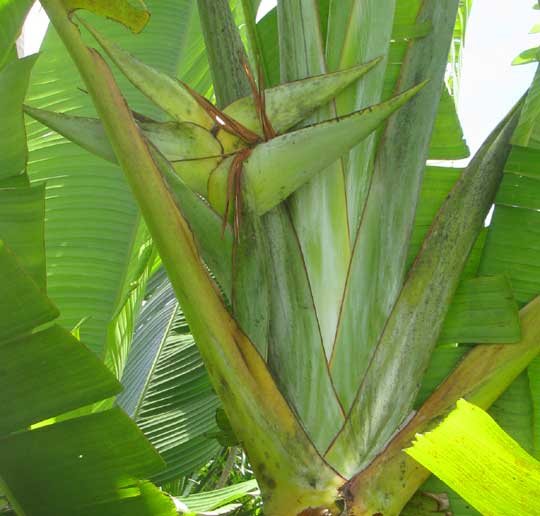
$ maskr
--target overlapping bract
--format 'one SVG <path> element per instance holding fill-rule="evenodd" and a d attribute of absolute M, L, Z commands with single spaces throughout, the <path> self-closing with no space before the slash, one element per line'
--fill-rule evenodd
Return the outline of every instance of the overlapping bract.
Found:
<path fill-rule="evenodd" d="M 234 157 L 245 148 L 253 150 L 243 162 L 244 176 L 253 191 L 256 212 L 260 215 L 269 210 L 375 130 L 393 113 L 408 101 L 423 87 L 422 83 L 385 102 L 334 120 L 329 120 L 298 130 L 288 131 L 376 66 L 381 59 L 375 59 L 363 65 L 278 86 L 265 91 L 263 108 L 277 136 L 265 142 L 260 113 L 257 108 L 258 98 L 244 97 L 220 111 L 184 84 L 146 65 L 112 43 L 94 29 L 85 24 L 119 68 L 134 85 L 173 119 L 166 122 L 157 122 L 135 114 L 138 124 L 148 141 L 170 161 L 181 180 L 196 193 L 207 198 L 214 209 L 223 215 L 228 197 L 228 177 Z M 26 107 L 28 114 L 93 153 L 115 163 L 116 158 L 100 121 L 96 119 L 77 117 Z M 332 151 L 322 156 L 317 153 L 329 140 L 340 144 L 331 146 Z"/>

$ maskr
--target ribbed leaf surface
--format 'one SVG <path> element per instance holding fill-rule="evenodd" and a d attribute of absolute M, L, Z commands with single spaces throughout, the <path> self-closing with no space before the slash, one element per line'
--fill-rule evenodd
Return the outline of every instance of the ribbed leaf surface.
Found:
<path fill-rule="evenodd" d="M 532 421 L 531 400 L 526 372 L 519 376 L 516 380 L 489 409 L 489 413 L 502 428 L 506 432 L 519 443 L 529 453 L 533 453 L 532 440 Z M 454 516 L 476 516 L 481 514 L 476 510 L 458 494 L 436 477 L 432 477 L 422 486 L 421 490 L 436 493 L 446 493 L 450 501 L 450 508 Z"/>
<path fill-rule="evenodd" d="M 7 295 L 0 296 L 0 312 L 2 316 L 0 320 L 0 339 L 8 340 L 29 332 L 35 327 L 51 321 L 59 315 L 57 309 L 52 303 L 39 289 L 36 283 L 29 275 L 25 273 L 21 263 L 4 242 L 0 240 L 0 278 L 2 287 Z"/>
<path fill-rule="evenodd" d="M 540 478 L 540 463 L 535 460 L 493 421 L 486 413 L 476 406 L 461 400 L 457 402 L 457 408 L 434 430 L 418 437 L 412 448 L 407 449 L 407 453 L 448 483 L 483 514 L 497 514 L 508 516 L 518 513 L 534 515 L 540 508 L 536 494 Z M 478 481 L 470 482 L 471 477 Z M 474 427 L 474 432 L 468 431 Z"/>
<path fill-rule="evenodd" d="M 481 343 L 508 343 L 517 342 L 520 337 L 520 328 L 517 303 L 514 298 L 510 285 L 506 277 L 502 276 L 493 276 L 489 277 L 480 277 L 462 282 L 454 296 L 439 336 L 439 342 Z"/>
<path fill-rule="evenodd" d="M 540 114 L 540 69 L 538 69 L 533 80 L 532 84 L 527 96 L 520 120 L 513 137 L 512 144 L 523 147 L 528 147 L 536 149 L 540 149 L 540 124 L 539 120 Z"/>
<path fill-rule="evenodd" d="M 528 369 L 528 371 L 531 399 L 533 408 L 532 412 L 533 420 L 532 422 L 533 426 L 533 446 L 531 452 L 537 459 L 540 459 L 540 357 L 536 357 L 531 363 Z"/>
<path fill-rule="evenodd" d="M 539 190 L 540 180 L 540 169 L 539 165 L 540 151 L 536 149 L 535 128 L 537 123 L 538 97 L 538 81 L 536 77 L 533 85 L 528 94 L 513 141 L 521 145 L 514 145 L 506 164 L 504 177 L 495 202 L 495 208 L 492 221 L 489 228 L 480 268 L 481 274 L 496 274 L 502 271 L 509 278 L 519 304 L 526 303 L 537 296 L 540 289 L 540 270 L 536 264 L 540 258 L 539 205 L 536 194 Z M 528 374 L 523 376 L 509 391 L 504 413 L 500 414 L 494 413 L 503 427 L 512 435 L 531 453 L 538 455 L 540 428 L 540 420 L 538 416 L 538 387 L 540 380 L 540 371 L 537 358 L 528 369 Z"/>
<path fill-rule="evenodd" d="M 66 421 L 34 430 L 13 435 L 0 441 L 0 452 L 2 456 L 2 477 L 16 500 L 20 501 L 26 513 L 42 516 L 64 514 L 70 508 L 82 507 L 138 494 L 137 478 L 149 475 L 159 470 L 162 464 L 160 458 L 150 446 L 142 446 L 142 435 L 128 417 L 119 409 L 108 411 Z"/>
<path fill-rule="evenodd" d="M 161 482 L 194 472 L 205 464 L 219 448 L 217 441 L 203 434 L 216 430 L 215 413 L 220 404 L 210 385 L 208 377 L 194 342 L 169 282 L 163 273 L 159 273 L 158 282 L 152 281 L 155 286 L 141 311 L 123 379 L 125 390 L 117 399 L 118 403 L 137 423 L 167 463 L 167 468 L 155 479 Z"/>
<path fill-rule="evenodd" d="M 9 243 L 10 247 L 17 255 L 23 266 L 42 291 L 46 291 L 45 251 L 42 245 L 36 244 L 44 241 L 44 224 L 43 220 L 44 208 L 44 190 L 43 186 L 0 189 L 0 238 Z"/>
<path fill-rule="evenodd" d="M 235 501 L 247 495 L 256 492 L 258 488 L 256 480 L 249 480 L 247 481 L 238 483 L 228 487 L 212 491 L 194 494 L 186 497 L 177 497 L 180 501 L 187 505 L 190 511 L 196 513 L 208 512 Z"/>
<path fill-rule="evenodd" d="M 19 429 L 79 407 L 98 401 L 119 391 L 120 387 L 113 379 L 97 358 L 68 332 L 56 324 L 47 329 L 28 336 L 0 343 L 0 355 L 2 359 L 2 376 L 0 398 L 4 413 L 0 426 L 0 434 Z"/>
<path fill-rule="evenodd" d="M 47 211 L 46 215 L 47 253 L 50 295 L 62 312 L 61 323 L 72 328 L 82 317 L 89 317 L 81 329 L 81 337 L 96 353 L 103 353 L 109 322 L 119 308 L 129 280 L 128 266 L 139 253 L 137 236 L 141 222 L 139 213 L 119 168 L 92 156 L 85 151 L 59 137 L 33 121 L 28 124 L 30 152 L 29 172 L 32 182 L 47 182 Z M 183 40 L 176 35 L 186 33 L 195 7 L 191 1 L 149 1 L 147 5 L 152 14 L 150 22 L 142 34 L 135 36 L 123 27 L 109 21 L 92 17 L 92 22 L 100 31 L 143 60 L 172 75 L 177 71 Z M 66 50 L 53 31 L 49 30 L 42 47 L 43 55 L 35 69 L 27 103 L 33 106 L 81 115 L 94 115 L 90 99 L 79 89 L 82 83 Z M 161 116 L 148 100 L 129 86 L 126 80 L 119 78 L 125 95 L 133 108 L 152 116 Z"/>
<path fill-rule="evenodd" d="M 482 274 L 491 274 L 504 273 L 508 275 L 519 303 L 525 303 L 540 292 L 540 233 L 538 229 L 540 221 L 540 212 L 536 211 L 538 203 L 534 195 L 540 184 L 540 169 L 539 165 L 540 151 L 529 148 L 513 147 L 505 169 L 505 174 L 502 185 L 497 197 L 495 210 L 489 230 L 480 270 Z"/>
<path fill-rule="evenodd" d="M 162 515 L 175 515 L 172 502 L 155 489 L 140 487 L 138 477 L 149 475 L 162 466 L 161 459 L 134 424 L 118 409 L 82 419 L 76 418 L 56 425 L 50 419 L 117 393 L 122 388 L 112 374 L 89 349 L 62 327 L 50 324 L 60 313 L 45 294 L 44 209 L 44 190 L 42 186 L 29 187 L 27 178 L 18 167 L 5 167 L 5 175 L 14 174 L 16 181 L 8 182 L 10 189 L 0 189 L 0 238 L 11 241 L 20 258 L 0 239 L 0 403 L 3 408 L 0 445 L 2 487 L 9 495 L 8 501 L 18 513 L 39 515 L 68 514 L 122 514 L 115 502 L 127 495 L 134 497 L 130 515 L 150 516 L 150 507 L 159 507 Z M 18 113 L 18 119 L 8 118 L 4 131 L 10 131 L 9 123 L 13 123 L 12 137 L 13 148 L 18 150 L 24 172 L 26 149 L 22 127 L 22 105 L 28 76 L 34 57 L 9 64 L 12 83 L 0 82 L 0 99 L 6 103 L 8 113 Z M 42 428 L 28 431 L 28 426 L 39 423 Z M 100 509 L 91 506 L 97 503 Z"/>

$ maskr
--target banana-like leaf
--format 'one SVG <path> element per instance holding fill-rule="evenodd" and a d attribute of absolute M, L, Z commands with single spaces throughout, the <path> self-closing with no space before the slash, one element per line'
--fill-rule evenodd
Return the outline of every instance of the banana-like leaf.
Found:
<path fill-rule="evenodd" d="M 511 287 L 506 277 L 502 276 L 493 276 L 489 277 L 479 277 L 462 282 L 456 291 L 440 332 L 439 341 L 448 343 L 452 342 L 469 343 L 481 342 L 486 343 L 508 343 L 517 342 L 520 337 L 520 328 L 517 303 L 513 295 Z"/>
<path fill-rule="evenodd" d="M 537 495 L 540 482 L 540 463 L 530 456 L 483 411 L 474 405 L 462 400 L 457 402 L 457 407 L 438 427 L 426 434 L 417 435 L 417 440 L 406 452 L 442 479 L 483 514 L 497 514 L 503 516 L 509 516 L 517 514 L 534 515 L 540 511 L 540 502 Z"/>
<path fill-rule="evenodd" d="M 140 0 L 140 4 L 142 8 L 137 8 L 125 0 L 64 0 L 64 4 L 70 13 L 80 9 L 86 9 L 98 15 L 121 23 L 136 33 L 140 32 L 146 25 L 150 17 L 150 13 L 144 8 L 144 2 Z"/>
<path fill-rule="evenodd" d="M 512 61 L 512 65 L 522 65 L 540 61 L 540 52 L 537 46 L 523 51 Z"/>
<path fill-rule="evenodd" d="M 502 183 L 495 202 L 495 208 L 492 221 L 490 225 L 480 268 L 480 274 L 496 274 L 503 271 L 508 275 L 519 303 L 525 303 L 540 291 L 540 269 L 536 266 L 540 234 L 536 231 L 540 205 L 537 198 L 537 193 L 540 189 L 540 170 L 538 163 L 540 151 L 530 146 L 524 147 L 514 146 L 507 162 Z"/>
<path fill-rule="evenodd" d="M 2 291 L 2 316 L 0 320 L 0 354 L 4 370 L 1 379 L 0 396 L 5 412 L 0 428 L 0 433 L 5 434 L 112 395 L 120 391 L 120 386 L 92 353 L 72 337 L 70 333 L 57 326 L 51 326 L 40 331 L 30 332 L 36 328 L 55 319 L 59 311 L 36 285 L 44 285 L 44 276 L 37 282 L 24 271 L 18 259 L 3 242 L 0 251 L 0 271 Z M 20 212 L 24 210 L 30 220 L 34 217 L 43 217 L 43 205 L 30 204 L 20 206 Z M 42 240 L 34 240 L 31 244 L 34 255 L 42 252 Z M 9 225 L 21 227 L 20 219 L 14 218 Z M 22 191 L 21 202 L 25 203 L 25 195 Z M 3 226 L 8 225 L 3 218 Z M 0 237 L 5 232 L 0 230 Z"/>
<path fill-rule="evenodd" d="M 102 366 L 101 362 L 84 346 L 61 327 L 55 325 L 28 337 L 21 337 L 0 344 L 0 353 L 4 370 L 0 399 L 6 413 L 0 425 L 0 433 L 3 434 L 100 400 L 119 391 L 120 387 Z M 27 378 L 23 383 L 20 378 Z"/>
<path fill-rule="evenodd" d="M 106 511 L 100 511 L 100 504 L 120 501 L 124 498 L 141 495 L 138 478 L 152 474 L 162 467 L 161 459 L 149 444 L 144 445 L 144 437 L 130 419 L 119 408 L 73 419 L 34 430 L 18 433 L 0 440 L 0 452 L 3 458 L 1 469 L 2 479 L 9 487 L 10 493 L 26 513 L 46 516 L 79 512 L 79 507 L 88 511 L 97 511 L 101 514 L 113 514 L 114 504 Z M 171 502 L 167 502 L 165 515 L 175 515 Z M 150 515 L 149 508 L 142 504 L 138 513 Z M 158 492 L 152 496 L 165 496 Z"/>
<path fill-rule="evenodd" d="M 11 248 L 17 255 L 27 272 L 42 291 L 46 292 L 45 249 L 41 246 L 36 246 L 36 242 L 41 243 L 44 239 L 44 225 L 43 216 L 45 204 L 44 187 L 42 185 L 35 187 L 24 186 L 17 188 L 0 189 L 0 237 L 9 243 Z"/>
<path fill-rule="evenodd" d="M 540 68 L 538 68 L 525 102 L 523 112 L 513 137 L 512 142 L 514 145 L 536 149 L 540 148 L 540 124 L 538 120 L 540 115 Z"/>
<path fill-rule="evenodd" d="M 505 167 L 503 180 L 495 202 L 495 209 L 488 233 L 480 267 L 481 274 L 494 274 L 503 270 L 510 280 L 514 291 L 520 304 L 525 303 L 537 295 L 540 287 L 540 271 L 536 266 L 540 236 L 536 229 L 539 204 L 535 196 L 539 189 L 540 170 L 538 166 L 539 151 L 536 147 L 535 131 L 538 89 L 536 79 L 528 94 L 513 141 L 525 146 L 514 145 Z M 538 417 L 538 402 L 537 387 L 540 377 L 537 359 L 529 369 L 527 375 L 523 380 L 521 390 L 517 385 L 518 393 L 506 405 L 504 414 L 498 420 L 505 429 L 514 427 L 516 422 L 520 422 L 525 430 L 515 435 L 519 443 L 532 453 L 538 454 L 538 436 L 540 432 L 540 421 Z"/>
<path fill-rule="evenodd" d="M 2 29 L 0 32 L 0 70 L 7 61 L 10 53 L 15 46 L 16 40 L 20 33 L 25 19 L 34 1 L 35 0 L 5 0 L 0 5 L 0 26 Z"/>
<path fill-rule="evenodd" d="M 473 0 L 460 0 L 454 32 L 452 44 L 449 55 L 449 67 L 451 71 L 446 81 L 452 96 L 455 99 L 459 99 L 463 51 L 464 50 L 469 18 L 472 10 Z"/>
<path fill-rule="evenodd" d="M 540 357 L 536 357 L 531 363 L 528 369 L 528 375 L 531 399 L 533 409 L 532 412 L 533 420 L 532 424 L 533 430 L 532 442 L 533 442 L 531 453 L 538 459 L 540 459 Z"/>
<path fill-rule="evenodd" d="M 133 253 L 130 258 L 130 262 L 127 267 L 123 293 L 119 296 L 118 311 L 114 314 L 108 327 L 107 337 L 102 360 L 120 381 L 123 376 L 124 369 L 128 357 L 137 318 L 143 303 L 146 284 L 152 273 L 156 259 L 156 252 L 145 226 L 140 224 L 134 242 L 134 249 L 139 249 L 139 253 Z M 104 409 L 103 404 L 98 409 Z"/>
<path fill-rule="evenodd" d="M 12 507 L 20 514 L 118 514 L 126 496 L 130 496 L 131 515 L 150 516 L 150 507 L 159 507 L 163 515 L 175 515 L 173 502 L 155 489 L 143 487 L 138 477 L 149 475 L 162 466 L 162 460 L 126 415 L 116 410 L 85 418 L 76 418 L 62 423 L 52 424 L 52 418 L 118 393 L 122 386 L 92 352 L 69 332 L 53 322 L 60 313 L 45 294 L 44 244 L 43 240 L 44 210 L 43 186 L 28 187 L 25 180 L 22 185 L 0 190 L 2 205 L 0 212 L 0 238 L 13 240 L 15 248 L 21 252 L 20 258 L 0 239 L 0 361 L 2 368 L 0 379 L 0 399 L 4 412 L 0 427 L 0 448 L 3 459 L 0 465 L 2 486 Z M 24 80 L 20 83 L 23 91 L 0 88 L 0 98 L 13 100 L 12 109 L 21 108 L 25 91 Z M 20 78 L 28 77 L 28 59 L 15 69 Z M 28 430 L 31 425 L 42 428 Z M 11 173 L 20 174 L 16 168 Z M 16 143 L 24 147 L 24 141 Z"/>
<path fill-rule="evenodd" d="M 502 428 L 506 432 L 514 439 L 529 453 L 533 453 L 533 426 L 531 420 L 531 398 L 526 373 L 522 373 L 498 399 L 490 408 L 488 412 Z M 481 514 L 457 493 L 436 477 L 432 476 L 421 486 L 420 491 L 425 491 L 437 493 L 447 493 L 451 510 L 454 516 L 477 516 Z"/>
<path fill-rule="evenodd" d="M 47 208 L 46 219 L 48 278 L 49 293 L 61 311 L 61 323 L 70 329 L 83 318 L 88 317 L 81 329 L 81 339 L 102 357 L 111 321 L 117 315 L 130 287 L 131 276 L 128 269 L 138 258 L 146 259 L 139 246 L 141 240 L 141 216 L 118 167 L 104 162 L 60 137 L 36 122 L 30 120 L 27 126 L 30 150 L 29 173 L 32 182 L 46 183 Z M 180 56 L 188 42 L 177 36 L 179 27 L 187 29 L 195 7 L 191 1 L 162 0 L 145 2 L 152 16 L 143 33 L 135 36 L 121 26 L 93 16 L 92 23 L 104 33 L 140 58 L 163 71 L 174 75 L 178 67 Z M 75 116 L 96 116 L 88 95 L 80 91 L 81 81 L 67 55 L 67 51 L 51 27 L 46 36 L 42 47 L 43 53 L 34 69 L 27 102 L 37 108 L 53 110 Z M 158 120 L 162 114 L 124 79 L 120 78 L 125 93 L 133 108 Z M 79 10 L 76 16 L 91 18 L 91 14 Z"/>
<path fill-rule="evenodd" d="M 27 157 L 26 136 L 22 111 L 22 105 L 32 69 L 38 56 L 31 56 L 25 59 L 13 61 L 0 70 L 0 91 L 9 93 L 0 96 L 0 111 L 3 117 L 3 123 L 0 129 L 0 180 L 24 173 Z"/>
<path fill-rule="evenodd" d="M 519 338 L 519 326 L 516 307 L 509 284 L 500 276 L 486 277 L 477 280 L 476 277 L 485 238 L 486 231 L 483 230 L 476 242 L 467 261 L 458 290 L 451 306 L 439 340 L 444 343 L 455 342 L 511 342 Z M 432 222 L 447 196 L 460 176 L 462 169 L 438 167 L 426 167 L 410 244 L 408 262 L 412 265 L 424 239 L 430 230 Z M 504 311 L 495 315 L 494 304 Z M 459 313 L 467 318 L 453 319 Z M 500 332 L 496 329 L 500 322 Z M 466 312 L 461 311 L 467 306 Z M 479 286 L 480 290 L 474 287 Z"/>
<path fill-rule="evenodd" d="M 30 331 L 35 327 L 49 322 L 58 316 L 58 311 L 48 298 L 39 295 L 40 291 L 36 283 L 27 275 L 21 277 L 21 266 L 11 251 L 2 243 L 1 249 L 2 271 L 2 281 L 4 285 L 12 290 L 14 298 L 3 296 L 0 300 L 0 308 L 4 316 L 0 321 L 0 338 L 8 340 Z"/>
<path fill-rule="evenodd" d="M 248 495 L 253 495 L 257 493 L 258 489 L 256 480 L 250 480 L 241 482 L 228 487 L 207 492 L 194 494 L 186 497 L 178 497 L 177 499 L 184 504 L 188 510 L 188 514 L 208 514 L 209 512 L 236 501 Z"/>
<path fill-rule="evenodd" d="M 117 398 L 117 403 L 130 415 L 163 457 L 168 466 L 153 479 L 159 483 L 195 472 L 210 460 L 219 448 L 218 443 L 204 434 L 216 430 L 215 412 L 221 403 L 213 392 L 206 371 L 167 277 L 162 271 L 152 280 L 155 290 L 148 292 L 146 302 L 140 313 L 131 348 L 122 381 L 125 389 Z"/>

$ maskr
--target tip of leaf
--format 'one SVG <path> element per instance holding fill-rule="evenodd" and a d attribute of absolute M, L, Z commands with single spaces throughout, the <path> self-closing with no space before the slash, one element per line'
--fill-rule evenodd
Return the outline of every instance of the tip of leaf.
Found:
<path fill-rule="evenodd" d="M 143 2 L 140 2 L 141 8 L 133 6 L 126 0 L 63 0 L 66 8 L 70 14 L 77 10 L 83 9 L 122 24 L 136 34 L 140 33 L 147 24 L 150 18 L 150 13 L 146 8 Z M 80 21 L 87 27 L 87 24 L 78 19 Z"/>

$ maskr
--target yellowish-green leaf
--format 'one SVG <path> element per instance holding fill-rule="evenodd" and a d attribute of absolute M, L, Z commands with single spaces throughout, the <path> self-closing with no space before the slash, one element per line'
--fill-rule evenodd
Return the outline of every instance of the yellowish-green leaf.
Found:
<path fill-rule="evenodd" d="M 480 512 L 487 516 L 534 516 L 540 514 L 540 463 L 523 450 L 516 441 L 503 431 L 489 415 L 481 409 L 463 400 L 459 400 L 456 409 L 434 430 L 426 434 L 418 435 L 413 447 L 406 450 L 408 454 L 431 471 L 457 492 Z"/>
<path fill-rule="evenodd" d="M 73 12 L 80 9 L 84 9 L 92 12 L 96 14 L 116 21 L 124 25 L 135 33 L 139 33 L 146 25 L 150 17 L 150 13 L 146 9 L 143 1 L 139 0 L 140 8 L 134 6 L 126 0 L 62 0 L 69 12 Z"/>
<path fill-rule="evenodd" d="M 540 460 L 540 358 L 538 355 L 531 363 L 528 369 L 528 375 L 529 385 L 533 407 L 533 452 L 536 458 Z"/>
<path fill-rule="evenodd" d="M 512 65 L 519 65 L 531 63 L 539 60 L 539 50 L 536 46 L 535 48 L 528 49 L 522 52 L 512 61 Z"/>

